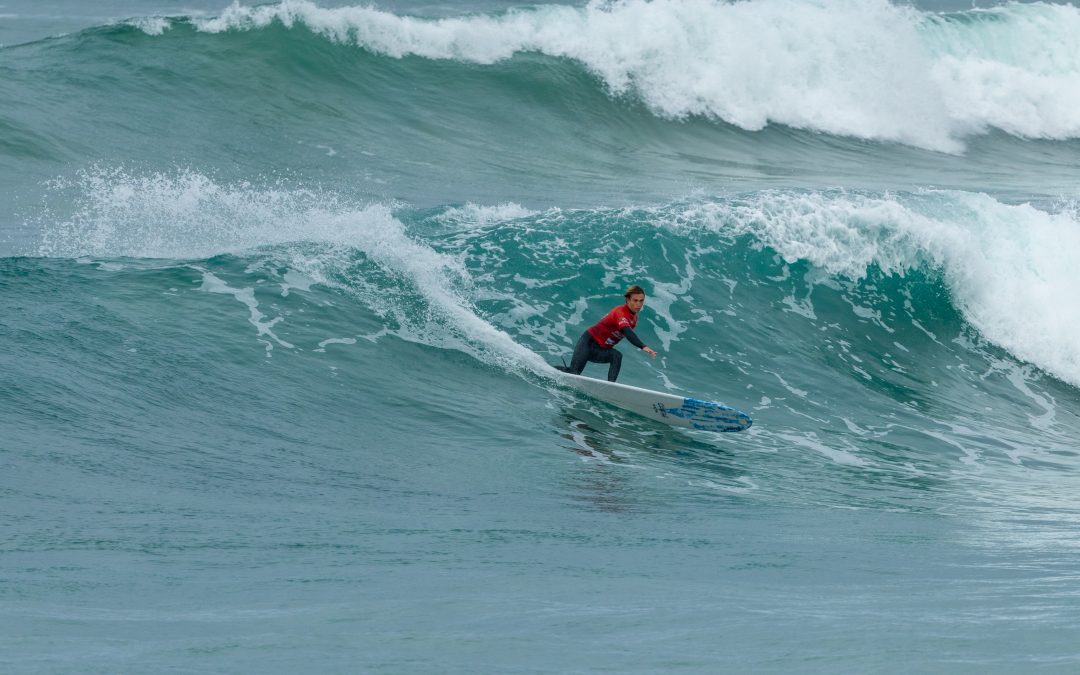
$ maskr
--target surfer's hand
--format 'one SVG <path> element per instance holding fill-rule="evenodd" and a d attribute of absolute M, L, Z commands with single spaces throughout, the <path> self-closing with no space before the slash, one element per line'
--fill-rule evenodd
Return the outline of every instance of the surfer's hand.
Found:
<path fill-rule="evenodd" d="M 649 347 L 647 346 L 641 350 L 648 354 L 653 358 L 657 357 L 657 352 Z"/>

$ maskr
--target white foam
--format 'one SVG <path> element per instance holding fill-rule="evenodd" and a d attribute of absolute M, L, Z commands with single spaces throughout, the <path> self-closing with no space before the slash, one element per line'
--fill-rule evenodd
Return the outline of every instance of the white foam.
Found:
<path fill-rule="evenodd" d="M 1075 5 L 1013 2 L 991 9 L 971 11 L 975 21 L 928 21 L 924 29 L 924 40 L 936 56 L 930 72 L 930 78 L 939 85 L 949 116 L 960 129 L 977 130 L 992 126 L 1023 137 L 1057 139 L 1074 138 L 1080 135 L 1080 50 L 1076 46 L 1080 37 L 1080 11 Z"/>
<path fill-rule="evenodd" d="M 989 10 L 972 10 L 961 17 L 928 12 L 882 0 L 757 0 L 748 3 L 711 0 L 650 0 L 594 1 L 583 7 L 549 5 L 497 14 L 426 20 L 365 7 L 322 8 L 306 0 L 286 0 L 278 4 L 249 7 L 235 3 L 217 18 L 193 20 L 199 31 L 256 30 L 277 21 L 288 27 L 300 24 L 332 41 L 354 45 L 391 58 L 414 56 L 489 64 L 529 51 L 577 61 L 602 80 L 613 95 L 636 94 L 658 115 L 675 119 L 698 114 L 754 131 L 772 123 L 862 138 L 895 141 L 948 152 L 961 151 L 964 137 L 994 127 L 1022 136 L 1061 139 L 1080 135 L 1080 10 L 1070 5 L 1011 3 Z M 160 33 L 160 24 L 150 22 L 143 30 Z"/>
<path fill-rule="evenodd" d="M 312 351 L 319 352 L 326 352 L 326 346 L 330 344 L 340 344 L 351 345 L 356 344 L 356 339 L 352 338 L 329 338 L 318 343 L 318 348 Z"/>
<path fill-rule="evenodd" d="M 865 467 L 870 466 L 868 462 L 855 454 L 856 448 L 842 438 L 836 439 L 846 447 L 842 449 L 832 447 L 820 440 L 816 434 L 812 432 L 804 434 L 780 433 L 776 436 L 795 445 L 816 451 L 836 463 L 841 465 Z"/>
<path fill-rule="evenodd" d="M 778 251 L 786 261 L 806 260 L 829 273 L 858 280 L 875 264 L 885 273 L 901 275 L 925 265 L 942 270 L 956 304 L 967 320 L 989 340 L 1066 381 L 1080 387 L 1080 305 L 1073 296 L 1080 283 L 1080 219 L 1074 209 L 1052 214 L 1027 204 L 1007 205 L 984 194 L 936 191 L 902 197 L 848 194 L 763 192 L 741 201 L 697 204 L 673 217 L 682 220 L 691 219 L 731 233 L 750 233 Z M 880 316 L 867 317 L 880 323 Z"/>
<path fill-rule="evenodd" d="M 162 17 L 140 17 L 128 20 L 128 24 L 150 35 L 163 35 L 171 26 L 171 21 Z"/>
<path fill-rule="evenodd" d="M 448 208 L 437 216 L 436 220 L 440 222 L 476 226 L 487 226 L 536 215 L 536 213 L 516 203 L 508 202 L 493 206 L 487 206 L 468 203 L 462 207 Z"/>
<path fill-rule="evenodd" d="M 679 321 L 674 318 L 671 309 L 673 304 L 678 301 L 680 297 L 689 293 L 696 275 L 693 265 L 688 256 L 686 261 L 684 273 L 679 275 L 679 283 L 668 283 L 657 281 L 652 282 L 648 303 L 652 313 L 664 320 L 666 327 L 661 325 L 654 320 L 651 321 L 654 331 L 661 343 L 661 349 L 665 352 L 670 351 L 672 343 L 677 340 L 679 335 L 689 329 L 689 321 Z"/>
<path fill-rule="evenodd" d="M 1019 368 L 1012 364 L 1008 364 L 1005 368 L 1007 378 L 1014 387 L 1043 411 L 1040 415 L 1028 415 L 1032 426 L 1042 430 L 1048 430 L 1056 424 L 1056 406 L 1052 396 L 1036 393 L 1030 386 L 1031 375 L 1026 368 Z"/>
<path fill-rule="evenodd" d="M 224 281 L 212 273 L 200 267 L 195 267 L 202 275 L 202 283 L 199 289 L 206 292 L 230 295 L 249 308 L 249 322 L 256 327 L 259 341 L 263 343 L 265 348 L 267 357 L 271 357 L 275 341 L 280 346 L 291 349 L 295 346 L 279 338 L 271 329 L 285 317 L 279 316 L 267 321 L 266 316 L 258 309 L 259 305 L 255 297 L 253 287 L 236 288 L 229 285 Z"/>
<path fill-rule="evenodd" d="M 309 291 L 312 285 L 317 284 L 316 280 L 294 270 L 290 269 L 286 271 L 280 284 L 281 288 L 281 296 L 288 297 L 290 290 L 294 288 L 303 291 Z"/>

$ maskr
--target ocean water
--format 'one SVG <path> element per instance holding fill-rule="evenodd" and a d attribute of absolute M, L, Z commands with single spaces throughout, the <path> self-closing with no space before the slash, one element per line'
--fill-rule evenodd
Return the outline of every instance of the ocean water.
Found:
<path fill-rule="evenodd" d="M 1080 665 L 1080 302 L 1080 8 L 1053 3 L 890 3 L 883 0 L 619 0 L 586 4 L 274 2 L 0 1 L 0 670 L 13 673 L 120 672 L 1076 672 Z M 677 431 L 559 388 L 544 374 L 631 282 L 649 291 L 637 332 L 661 353 L 654 362 L 626 346 L 621 382 L 721 401 L 751 413 L 755 426 L 739 435 Z"/>

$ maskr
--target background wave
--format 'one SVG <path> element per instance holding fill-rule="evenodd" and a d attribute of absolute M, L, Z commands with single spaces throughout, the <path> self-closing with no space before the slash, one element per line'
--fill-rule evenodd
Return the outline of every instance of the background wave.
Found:
<path fill-rule="evenodd" d="M 928 186 L 988 192 L 1006 201 L 1077 196 L 1075 63 L 1054 45 L 1069 44 L 1076 8 L 1035 3 L 945 15 L 881 3 L 799 3 L 771 0 L 760 3 L 629 3 L 543 8 L 438 20 L 413 18 L 360 7 L 324 9 L 303 1 L 251 8 L 235 5 L 218 18 L 155 18 L 7 48 L 0 93 L 10 104 L 0 114 L 0 173 L 25 200 L 45 181 L 91 164 L 126 167 L 134 173 L 190 168 L 229 181 L 290 174 L 341 192 L 430 206 L 465 201 L 580 206 L 665 201 L 699 188 L 712 195 L 730 189 L 825 187 L 910 191 Z M 635 25 L 660 25 L 665 29 L 637 34 Z M 1030 38 L 1043 26 L 1053 37 Z M 742 38 L 708 41 L 730 32 Z"/>
<path fill-rule="evenodd" d="M 1069 47 L 1080 35 L 1080 10 L 1069 5 L 1011 3 L 997 8 L 952 14 L 926 12 L 885 2 L 767 0 L 753 3 L 726 3 L 713 0 L 592 2 L 585 8 L 550 6 L 490 16 L 422 20 L 364 7 L 325 9 L 305 0 L 289 0 L 277 5 L 257 7 L 232 6 L 221 17 L 193 21 L 199 31 L 258 30 L 274 24 L 290 27 L 301 25 L 333 41 L 354 44 L 379 55 L 492 64 L 526 51 L 579 62 L 615 95 L 633 92 L 655 113 L 670 119 L 702 114 L 753 131 L 772 123 L 867 139 L 895 141 L 937 150 L 958 152 L 961 139 L 993 127 L 1027 138 L 1074 139 L 1080 132 L 1080 57 Z M 147 32 L 162 33 L 170 24 L 164 21 L 141 22 Z"/>

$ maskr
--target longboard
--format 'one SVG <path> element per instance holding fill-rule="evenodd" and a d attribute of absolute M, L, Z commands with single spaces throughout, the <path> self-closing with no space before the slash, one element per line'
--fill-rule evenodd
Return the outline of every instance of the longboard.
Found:
<path fill-rule="evenodd" d="M 599 400 L 654 420 L 674 426 L 714 432 L 726 432 L 743 431 L 753 425 L 750 416 L 735 408 L 718 403 L 690 398 L 563 372 L 553 369 L 556 380 Z"/>

